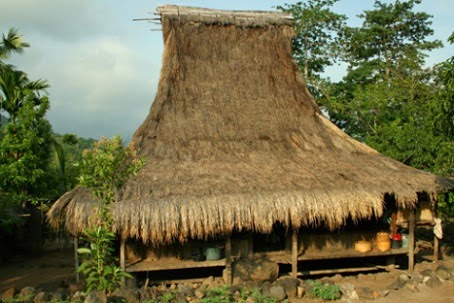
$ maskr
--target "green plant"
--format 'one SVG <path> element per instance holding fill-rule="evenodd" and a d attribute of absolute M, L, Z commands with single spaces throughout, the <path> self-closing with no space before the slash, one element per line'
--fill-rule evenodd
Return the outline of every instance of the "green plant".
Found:
<path fill-rule="evenodd" d="M 176 299 L 178 291 L 173 291 L 171 292 L 165 292 L 164 294 L 160 295 L 155 298 L 149 299 L 143 302 L 144 303 L 168 303 L 175 299 Z"/>
<path fill-rule="evenodd" d="M 229 287 L 227 286 L 223 286 L 225 287 L 220 287 L 210 288 L 207 292 L 206 296 L 199 301 L 201 303 L 228 303 L 232 302 L 232 295 Z"/>
<path fill-rule="evenodd" d="M 311 298 L 319 298 L 323 300 L 335 300 L 340 298 L 340 290 L 339 286 L 335 285 L 327 284 L 322 284 L 321 282 L 317 281 L 309 281 L 308 283 L 312 284 L 312 289 L 309 295 L 310 295 Z"/>
<path fill-rule="evenodd" d="M 85 153 L 80 164 L 80 172 L 79 183 L 92 190 L 93 194 L 98 202 L 95 211 L 90 227 L 83 231 L 83 239 L 90 243 L 89 248 L 79 248 L 78 253 L 86 257 L 78 270 L 86 276 L 86 290 L 90 291 L 94 289 L 110 293 L 120 287 L 122 278 L 132 276 L 125 272 L 115 263 L 119 260 L 113 256 L 113 245 L 115 238 L 115 234 L 112 230 L 113 220 L 110 214 L 110 205 L 115 202 L 115 192 L 119 191 L 130 175 L 135 174 L 145 164 L 142 159 L 135 159 L 133 152 L 124 146 L 121 138 L 117 136 L 109 140 L 104 138 L 95 144 L 93 148 Z"/>
<path fill-rule="evenodd" d="M 440 194 L 438 198 L 438 203 L 437 205 L 438 209 L 438 213 L 445 218 L 454 218 L 454 192 L 450 192 L 445 194 Z"/>
<path fill-rule="evenodd" d="M 241 295 L 240 300 L 236 302 L 243 303 L 247 302 L 247 298 L 252 298 L 254 302 L 259 303 L 276 303 L 277 299 L 273 297 L 267 297 L 262 294 L 258 288 L 253 288 L 250 292 L 243 289 L 240 293 Z"/>
<path fill-rule="evenodd" d="M 172 291 L 174 292 L 167 292 L 163 294 L 163 295 L 158 298 L 158 302 L 161 303 L 168 303 L 175 299 L 176 297 L 176 291 Z"/>
<path fill-rule="evenodd" d="M 131 275 L 121 270 L 121 268 L 115 264 L 116 258 L 113 258 L 113 250 L 111 246 L 115 238 L 115 234 L 108 229 L 102 226 L 88 229 L 84 232 L 85 238 L 90 244 L 90 248 L 79 248 L 78 253 L 89 256 L 81 265 L 78 269 L 79 272 L 83 273 L 86 278 L 87 287 L 87 291 L 90 291 L 94 289 L 112 291 L 120 287 L 122 277 L 131 277 Z"/>
<path fill-rule="evenodd" d="M 1 302 L 8 303 L 23 303 L 33 301 L 34 294 L 32 295 L 25 296 L 12 298 L 3 299 L 3 301 Z"/>
<path fill-rule="evenodd" d="M 48 302 L 51 303 L 70 303 L 68 302 L 75 303 L 82 303 L 84 302 L 80 299 L 72 300 L 70 302 L 70 299 L 52 299 L 52 300 Z"/>

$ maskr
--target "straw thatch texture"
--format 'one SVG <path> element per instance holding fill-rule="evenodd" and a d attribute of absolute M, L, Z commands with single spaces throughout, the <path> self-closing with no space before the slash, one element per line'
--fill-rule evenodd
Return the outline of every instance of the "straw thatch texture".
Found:
<path fill-rule="evenodd" d="M 124 237 L 135 237 L 157 244 L 192 238 L 204 238 L 237 230 L 270 231 L 274 222 L 279 221 L 293 228 L 323 223 L 332 228 L 342 225 L 348 218 L 357 219 L 382 215 L 385 194 L 393 195 L 400 207 L 412 207 L 417 200 L 417 193 L 425 192 L 435 200 L 435 193 L 454 187 L 454 182 L 411 168 L 384 156 L 347 136 L 323 116 L 309 93 L 299 70 L 292 60 L 291 42 L 292 26 L 274 22 L 242 26 L 230 22 L 219 24 L 201 21 L 198 15 L 163 15 L 162 19 L 165 47 L 158 91 L 148 117 L 135 133 L 131 144 L 147 162 L 140 175 L 129 181 L 112 209 L 116 230 Z M 89 190 L 77 188 L 58 199 L 48 214 L 51 223 L 56 224 L 62 218 L 66 218 L 66 226 L 74 235 L 87 226 L 94 205 Z"/>

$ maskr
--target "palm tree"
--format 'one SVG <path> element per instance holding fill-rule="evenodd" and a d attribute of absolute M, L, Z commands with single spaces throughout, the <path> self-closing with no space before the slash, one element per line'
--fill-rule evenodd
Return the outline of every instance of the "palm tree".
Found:
<path fill-rule="evenodd" d="M 11 87 L 6 90 L 8 81 L 5 82 L 6 75 L 10 73 L 14 68 L 13 66 L 5 63 L 4 60 L 8 58 L 12 53 L 16 53 L 21 54 L 27 46 L 29 48 L 29 44 L 23 41 L 21 36 L 18 33 L 18 29 L 10 28 L 6 36 L 2 33 L 2 38 L 0 41 L 0 84 L 1 87 L 0 92 L 0 128 L 2 125 L 2 110 L 9 111 L 3 108 L 9 101 L 7 94 L 12 94 L 12 89 Z"/>
<path fill-rule="evenodd" d="M 41 99 L 40 92 L 46 90 L 49 86 L 48 82 L 41 79 L 34 81 L 30 81 L 26 73 L 14 69 L 9 66 L 3 66 L 0 70 L 0 110 L 4 110 L 9 114 L 11 123 L 15 121 L 18 111 L 23 105 L 24 99 L 30 96 L 35 103 L 35 105 L 39 105 Z"/>
<path fill-rule="evenodd" d="M 47 81 L 41 79 L 34 81 L 29 81 L 27 74 L 21 71 L 17 70 L 11 65 L 6 64 L 3 60 L 8 58 L 11 53 L 16 53 L 21 54 L 29 44 L 23 41 L 17 30 L 12 28 L 8 32 L 6 37 L 3 33 L 0 43 L 0 112 L 5 111 L 10 115 L 10 121 L 14 122 L 16 118 L 18 110 L 21 108 L 26 97 L 31 97 L 37 106 L 41 101 L 40 92 L 43 91 L 49 87 Z"/>
<path fill-rule="evenodd" d="M 21 54 L 24 50 L 24 48 L 29 47 L 29 44 L 23 41 L 21 36 L 18 34 L 18 30 L 13 28 L 10 28 L 6 37 L 3 33 L 2 38 L 0 42 L 0 64 L 3 65 L 3 60 L 8 58 L 11 53 L 16 53 Z"/>

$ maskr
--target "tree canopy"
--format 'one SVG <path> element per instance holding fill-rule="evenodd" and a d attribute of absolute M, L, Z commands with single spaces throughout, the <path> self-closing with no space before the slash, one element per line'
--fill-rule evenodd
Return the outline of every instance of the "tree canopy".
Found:
<path fill-rule="evenodd" d="M 52 131 L 51 125 L 46 118 L 46 114 L 50 107 L 50 102 L 45 90 L 50 86 L 46 80 L 30 80 L 26 72 L 19 70 L 7 62 L 13 54 L 22 54 L 29 45 L 23 41 L 17 30 L 11 28 L 7 35 L 3 35 L 0 44 L 0 188 L 0 237 L 4 232 L 13 231 L 14 226 L 23 222 L 18 215 L 31 205 L 45 205 L 52 202 L 66 191 L 75 186 L 78 173 L 76 166 L 72 165 L 81 159 L 82 148 L 89 148 L 94 140 L 79 140 L 77 136 L 68 134 L 63 136 L 55 135 Z"/>
<path fill-rule="evenodd" d="M 325 107 L 330 119 L 351 136 L 366 143 L 386 155 L 420 169 L 447 176 L 454 176 L 454 56 L 435 66 L 427 67 L 426 58 L 431 51 L 443 46 L 441 41 L 432 39 L 432 16 L 417 9 L 422 0 L 390 1 L 375 0 L 373 7 L 358 16 L 362 21 L 362 25 L 357 27 L 349 26 L 345 16 L 335 13 L 333 4 L 338 1 L 308 0 L 291 5 L 287 4 L 279 8 L 293 13 L 295 20 L 294 56 L 309 84 L 313 84 L 314 75 L 320 75 L 319 79 L 323 78 L 324 68 L 339 61 L 347 66 L 346 74 L 341 81 L 335 82 L 326 77 L 323 82 L 323 93 L 312 90 L 318 103 Z M 454 33 L 449 39 L 450 44 L 454 42 Z"/>
<path fill-rule="evenodd" d="M 340 0 L 309 0 L 293 4 L 285 4 L 276 8 L 293 14 L 295 21 L 295 34 L 293 40 L 293 53 L 295 61 L 302 71 L 308 83 L 311 93 L 316 96 L 324 93 L 322 75 L 327 67 L 332 65 L 337 61 L 340 56 L 341 49 L 339 46 L 343 38 L 347 17 L 344 15 L 333 12 L 331 7 Z"/>

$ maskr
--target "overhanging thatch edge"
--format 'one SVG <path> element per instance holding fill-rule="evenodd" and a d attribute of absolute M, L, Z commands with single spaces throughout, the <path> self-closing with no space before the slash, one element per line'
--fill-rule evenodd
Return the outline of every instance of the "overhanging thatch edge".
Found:
<path fill-rule="evenodd" d="M 290 192 L 232 195 L 228 195 L 212 197 L 185 197 L 164 199 L 156 201 L 123 201 L 112 204 L 112 212 L 115 223 L 114 230 L 124 238 L 137 238 L 155 245 L 170 243 L 176 241 L 183 242 L 191 238 L 204 239 L 230 233 L 234 230 L 247 230 L 265 233 L 271 231 L 274 222 L 282 222 L 289 228 L 325 225 L 332 229 L 342 226 L 347 219 L 358 220 L 382 216 L 385 193 L 378 191 L 365 191 L 348 194 L 334 191 L 304 192 L 296 191 Z M 59 218 L 66 217 L 65 227 L 74 235 L 80 234 L 90 223 L 96 204 L 95 202 L 80 201 L 74 193 L 63 197 L 52 207 L 48 214 L 49 221 L 54 227 L 60 223 Z M 417 200 L 417 194 L 411 197 L 401 195 L 396 198 L 407 202 L 399 204 L 402 207 L 412 207 Z M 436 193 L 429 193 L 432 198 L 436 197 Z M 87 192 L 82 195 L 86 196 Z"/>

